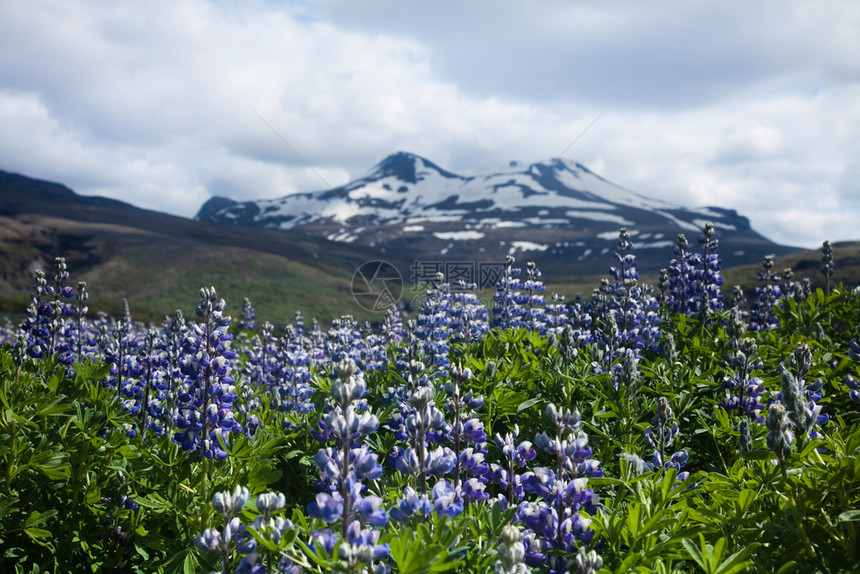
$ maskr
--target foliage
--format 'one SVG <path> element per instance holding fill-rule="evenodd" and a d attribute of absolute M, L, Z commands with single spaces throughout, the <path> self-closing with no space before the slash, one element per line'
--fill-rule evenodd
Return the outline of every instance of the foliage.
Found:
<path fill-rule="evenodd" d="M 708 304 L 675 313 L 664 306 L 655 314 L 648 295 L 624 269 L 636 269 L 622 235 L 622 279 L 595 293 L 593 306 L 580 300 L 552 313 L 534 301 L 539 274 L 529 265 L 529 295 L 521 296 L 513 279 L 498 296 L 512 326 L 475 330 L 475 337 L 444 337 L 463 315 L 456 298 L 437 285 L 437 299 L 425 305 L 420 325 L 404 326 L 392 316 L 377 330 L 343 317 L 328 332 L 298 319 L 279 336 L 269 324 L 256 325 L 249 301 L 234 325 L 213 288 L 202 289 L 198 323 L 177 314 L 159 326 L 136 325 L 130 317 L 88 319 L 70 303 L 61 314 L 46 307 L 23 329 L 6 331 L 0 362 L 0 567 L 3 572 L 527 572 L 831 572 L 860 570 L 860 383 L 860 344 L 856 343 L 860 295 L 840 285 L 776 302 L 768 329 L 750 330 L 739 306 Z M 636 337 L 641 312 L 649 314 L 645 325 L 660 339 Z M 64 289 L 60 276 L 38 304 Z"/>

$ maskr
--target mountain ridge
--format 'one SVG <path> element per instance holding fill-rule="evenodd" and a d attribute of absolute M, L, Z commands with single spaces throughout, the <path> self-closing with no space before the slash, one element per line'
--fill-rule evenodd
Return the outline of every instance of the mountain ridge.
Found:
<path fill-rule="evenodd" d="M 236 315 L 244 297 L 248 297 L 275 322 L 286 324 L 298 309 L 327 321 L 347 312 L 370 318 L 351 296 L 352 272 L 376 256 L 374 251 L 360 246 L 348 246 L 287 231 L 222 226 L 144 209 L 117 200 L 79 195 L 65 185 L 0 170 L 0 311 L 22 312 L 28 301 L 34 269 L 42 268 L 50 275 L 54 257 L 65 256 L 74 285 L 79 280 L 88 281 L 91 313 L 100 310 L 118 314 L 122 298 L 129 298 L 136 317 L 157 320 L 172 309 L 183 308 L 192 314 L 200 286 L 215 285 Z"/>
<path fill-rule="evenodd" d="M 515 162 L 496 172 L 466 176 L 455 174 L 416 154 L 401 151 L 384 158 L 363 176 L 333 189 L 299 193 L 278 198 L 239 202 L 220 198 L 209 200 L 195 218 L 221 224 L 299 231 L 307 235 L 372 247 L 382 253 L 400 252 L 415 260 L 437 257 L 502 261 L 508 253 L 535 260 L 541 267 L 564 274 L 592 272 L 610 265 L 619 227 L 627 227 L 633 235 L 643 267 L 654 272 L 669 262 L 677 234 L 684 233 L 694 240 L 706 222 L 713 222 L 728 250 L 723 252 L 730 265 L 758 262 L 766 255 L 782 255 L 799 249 L 775 244 L 753 230 L 747 217 L 728 207 L 687 208 L 642 195 L 613 183 L 578 163 L 556 158 L 523 166 Z"/>

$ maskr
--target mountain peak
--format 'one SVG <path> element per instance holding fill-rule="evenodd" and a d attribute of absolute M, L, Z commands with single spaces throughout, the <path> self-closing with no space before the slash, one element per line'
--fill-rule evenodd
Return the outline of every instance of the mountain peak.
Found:
<path fill-rule="evenodd" d="M 429 169 L 437 172 L 441 175 L 448 178 L 460 178 L 460 176 L 447 171 L 430 161 L 420 156 L 404 151 L 399 151 L 386 157 L 375 166 L 370 177 L 376 179 L 387 177 L 394 177 L 404 182 L 414 184 L 423 179 L 423 172 Z"/>
<path fill-rule="evenodd" d="M 238 202 L 231 199 L 220 196 L 213 196 L 203 204 L 203 205 L 193 219 L 200 220 L 205 220 L 209 219 L 219 211 L 235 206 Z"/>

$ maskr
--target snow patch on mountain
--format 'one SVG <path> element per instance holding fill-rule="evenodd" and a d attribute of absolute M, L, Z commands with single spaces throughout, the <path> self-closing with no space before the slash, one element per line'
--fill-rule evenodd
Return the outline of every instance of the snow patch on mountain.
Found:
<path fill-rule="evenodd" d="M 513 254 L 519 251 L 545 251 L 549 246 L 545 244 L 539 244 L 534 242 L 528 241 L 513 241 L 509 250 L 509 254 Z"/>
<path fill-rule="evenodd" d="M 434 236 L 440 239 L 447 240 L 475 240 L 483 238 L 486 234 L 475 231 L 467 230 L 466 231 L 438 232 L 433 233 Z"/>

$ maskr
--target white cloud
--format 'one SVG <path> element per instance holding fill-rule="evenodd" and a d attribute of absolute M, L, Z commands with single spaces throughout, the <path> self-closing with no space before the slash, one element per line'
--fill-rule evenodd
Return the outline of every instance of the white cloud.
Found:
<path fill-rule="evenodd" d="M 683 205 L 722 205 L 749 216 L 755 229 L 778 242 L 807 245 L 859 237 L 860 207 L 856 205 L 860 133 L 860 9 L 854 1 L 692 4 L 688 2 L 585 4 L 554 0 L 502 6 L 488 0 L 423 4 L 384 1 L 287 3 L 174 0 L 102 2 L 83 0 L 59 3 L 37 1 L 0 4 L 0 168 L 64 182 L 81 193 L 98 193 L 190 217 L 211 193 L 247 200 L 335 186 L 364 174 L 376 162 L 398 149 L 418 153 L 451 170 L 468 173 L 518 160 L 525 163 L 557 156 L 603 110 L 607 113 L 566 153 L 612 181 L 646 195 Z"/>

